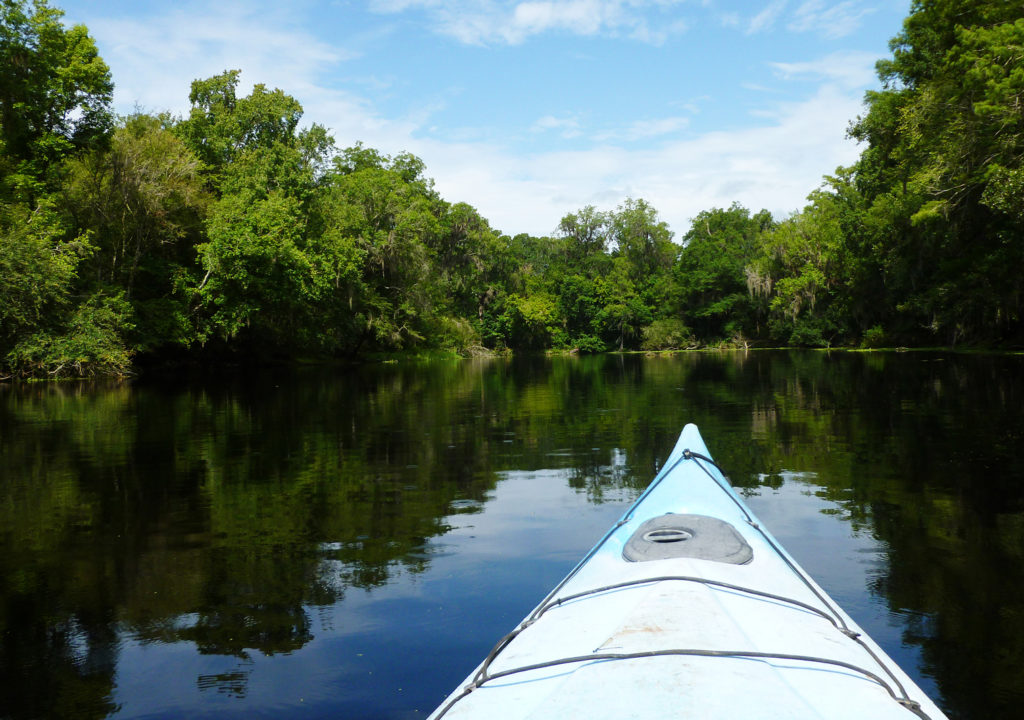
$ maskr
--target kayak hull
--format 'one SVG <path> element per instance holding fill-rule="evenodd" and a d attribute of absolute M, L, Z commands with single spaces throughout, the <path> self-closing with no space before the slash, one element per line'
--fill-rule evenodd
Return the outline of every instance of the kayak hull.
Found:
<path fill-rule="evenodd" d="M 804 718 L 905 720 L 946 717 L 914 683 L 798 565 L 761 524 L 716 467 L 695 425 L 687 425 L 660 473 L 632 507 L 580 563 L 430 717 L 440 719 L 532 720 L 542 718 Z"/>

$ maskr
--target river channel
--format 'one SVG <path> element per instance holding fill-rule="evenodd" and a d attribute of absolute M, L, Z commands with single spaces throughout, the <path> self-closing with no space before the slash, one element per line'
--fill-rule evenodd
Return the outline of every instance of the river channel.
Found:
<path fill-rule="evenodd" d="M 1024 699 L 1024 356 L 754 351 L 660 356 L 619 355 L 390 363 L 354 368 L 295 368 L 83 383 L 0 384 L 0 718 L 424 718 L 584 554 L 654 477 L 685 422 L 697 423 L 711 452 L 765 524 L 807 570 L 955 720 L 1019 717 Z"/>

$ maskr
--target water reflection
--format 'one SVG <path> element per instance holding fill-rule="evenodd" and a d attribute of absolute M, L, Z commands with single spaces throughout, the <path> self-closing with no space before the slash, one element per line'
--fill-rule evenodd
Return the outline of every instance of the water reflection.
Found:
<path fill-rule="evenodd" d="M 1024 403 L 1022 359 L 911 354 L 735 353 L 652 357 L 544 358 L 389 365 L 342 371 L 317 369 L 101 385 L 27 385 L 0 389 L 0 705 L 5 718 L 310 714 L 392 717 L 430 709 L 581 555 L 657 471 L 684 422 L 697 422 L 716 456 L 786 546 L 884 646 L 937 693 L 954 718 L 1008 717 L 1024 696 L 1024 565 Z"/>

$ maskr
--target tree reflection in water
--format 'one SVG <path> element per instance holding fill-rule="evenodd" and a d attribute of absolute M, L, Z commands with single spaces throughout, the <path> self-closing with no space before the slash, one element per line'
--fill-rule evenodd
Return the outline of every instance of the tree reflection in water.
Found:
<path fill-rule="evenodd" d="M 5 718 L 68 716 L 101 718 L 118 713 L 126 684 L 121 659 L 125 642 L 151 649 L 189 647 L 194 656 L 222 657 L 234 665 L 214 671 L 197 659 L 181 672 L 191 672 L 200 698 L 251 699 L 255 657 L 300 656 L 318 636 L 349 632 L 318 617 L 321 609 L 346 606 L 350 593 L 370 594 L 396 580 L 428 575 L 452 528 L 486 511 L 497 485 L 517 473 L 559 469 L 558 481 L 593 503 L 624 501 L 648 483 L 685 422 L 696 422 L 736 484 L 752 489 L 803 481 L 839 512 L 851 531 L 873 537 L 884 559 L 865 594 L 883 599 L 901 624 L 902 642 L 920 649 L 917 674 L 933 678 L 951 715 L 963 718 L 1008 716 L 1022 699 L 1024 664 L 1024 469 L 1019 453 L 1024 444 L 1021 358 L 961 356 L 754 352 L 648 357 L 618 356 L 414 363 L 339 370 L 310 369 L 113 384 L 4 386 L 0 394 L 0 696 Z M 413 704 L 451 688 L 408 689 Z M 425 598 L 422 604 L 436 614 L 407 622 L 435 622 L 441 601 Z M 411 675 L 417 658 L 393 658 Z"/>

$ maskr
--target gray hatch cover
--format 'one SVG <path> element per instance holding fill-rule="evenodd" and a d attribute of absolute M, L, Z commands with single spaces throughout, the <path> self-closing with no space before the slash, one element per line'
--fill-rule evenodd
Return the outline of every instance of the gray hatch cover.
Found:
<path fill-rule="evenodd" d="M 637 528 L 627 542 L 623 550 L 623 556 L 626 560 L 636 562 L 675 558 L 688 558 L 708 560 L 733 564 L 746 564 L 753 558 L 753 550 L 732 525 L 719 519 L 700 515 L 667 513 L 647 520 Z"/>

